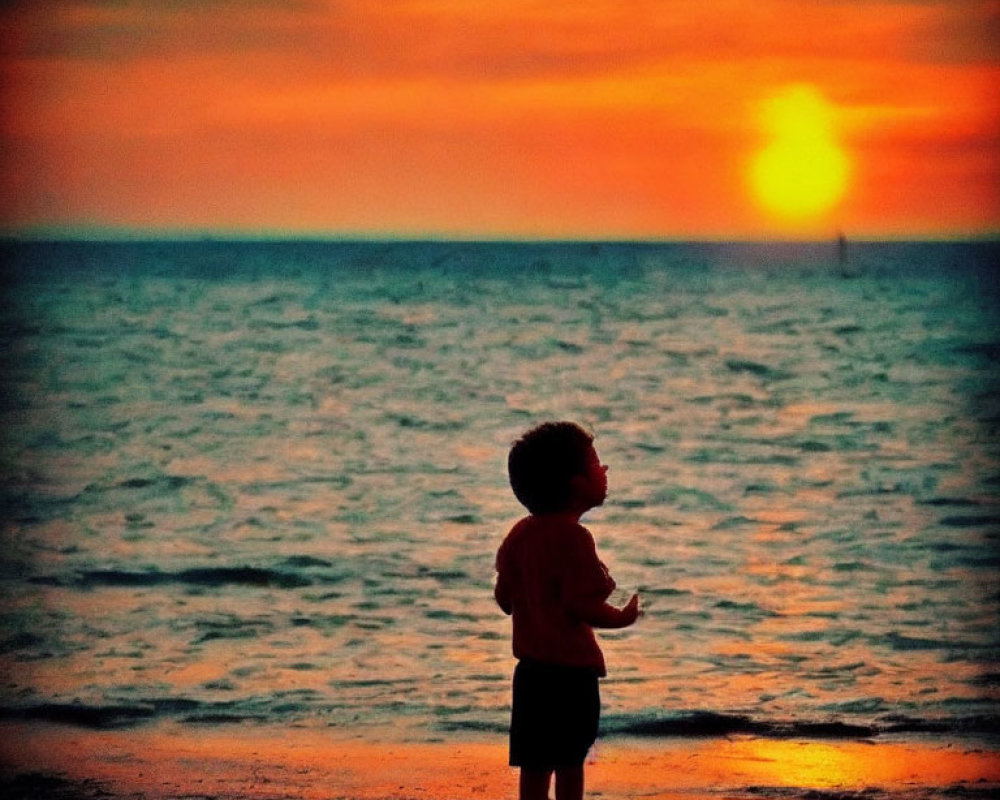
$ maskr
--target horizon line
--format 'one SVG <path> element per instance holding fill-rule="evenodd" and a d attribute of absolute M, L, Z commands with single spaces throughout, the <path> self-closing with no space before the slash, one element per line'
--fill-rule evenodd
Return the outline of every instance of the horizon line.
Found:
<path fill-rule="evenodd" d="M 0 231 L 0 243 L 201 243 L 274 243 L 413 244 L 726 244 L 814 244 L 835 243 L 841 238 L 850 243 L 1000 243 L 1000 230 L 971 233 L 858 234 L 854 237 L 841 229 L 827 235 L 764 235 L 760 234 L 629 236 L 570 236 L 436 233 L 292 232 L 271 231 L 220 231 L 199 229 L 149 230 L 133 229 L 104 229 L 100 230 L 58 230 Z"/>

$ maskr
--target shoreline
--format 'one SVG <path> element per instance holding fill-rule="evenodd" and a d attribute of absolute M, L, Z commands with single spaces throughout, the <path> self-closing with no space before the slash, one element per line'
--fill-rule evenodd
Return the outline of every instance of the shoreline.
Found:
<path fill-rule="evenodd" d="M 48 723 L 0 723 L 0 785 L 10 797 L 123 800 L 176 800 L 180 798 L 231 798 L 235 800 L 483 800 L 514 800 L 518 773 L 508 766 L 505 737 L 472 737 L 426 743 L 350 739 L 332 730 L 257 726 L 200 727 L 169 725 L 110 730 L 90 730 Z M 877 797 L 926 798 L 960 787 L 964 797 L 985 797 L 1000 787 L 1000 744 L 985 745 L 979 740 L 927 738 L 855 740 L 768 739 L 750 736 L 686 739 L 613 736 L 599 740 L 587 763 L 588 797 L 615 800 L 638 797 L 666 800 L 780 796 L 786 798 L 878 791 Z"/>

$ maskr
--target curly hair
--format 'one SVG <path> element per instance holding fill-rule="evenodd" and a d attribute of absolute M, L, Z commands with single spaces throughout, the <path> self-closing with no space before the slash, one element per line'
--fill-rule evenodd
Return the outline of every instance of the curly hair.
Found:
<path fill-rule="evenodd" d="M 518 500 L 533 514 L 556 513 L 567 510 L 572 498 L 572 478 L 586 474 L 589 455 L 594 437 L 575 422 L 544 422 L 525 433 L 513 444 L 508 457 L 508 473 L 511 487 Z"/>

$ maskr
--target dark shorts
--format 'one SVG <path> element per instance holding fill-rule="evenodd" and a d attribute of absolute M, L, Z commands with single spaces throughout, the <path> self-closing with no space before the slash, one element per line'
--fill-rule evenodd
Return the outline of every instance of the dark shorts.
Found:
<path fill-rule="evenodd" d="M 550 664 L 523 659 L 516 665 L 513 681 L 513 701 L 510 734 L 510 765 L 535 769 L 552 769 L 583 764 L 588 751 L 597 737 L 600 712 L 600 699 L 597 673 L 590 669 Z"/>

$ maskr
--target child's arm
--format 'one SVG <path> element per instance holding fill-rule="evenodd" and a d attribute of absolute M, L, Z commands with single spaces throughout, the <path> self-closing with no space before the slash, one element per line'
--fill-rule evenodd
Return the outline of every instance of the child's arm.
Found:
<path fill-rule="evenodd" d="M 512 612 L 512 608 L 506 583 L 503 579 L 502 572 L 497 577 L 494 589 L 494 596 L 497 603 L 503 612 L 509 616 Z"/>
<path fill-rule="evenodd" d="M 506 539 L 504 543 L 500 548 L 497 554 L 495 562 L 495 568 L 496 572 L 494 590 L 494 596 L 497 603 L 503 612 L 508 615 L 512 615 L 512 605 L 510 597 L 508 575 L 508 570 L 506 562 Z"/>
<path fill-rule="evenodd" d="M 579 603 L 574 610 L 582 620 L 593 627 L 613 629 L 627 627 L 633 624 L 639 616 L 639 600 L 638 595 L 634 594 L 627 605 L 619 610 L 605 601 L 594 598 Z"/>
<path fill-rule="evenodd" d="M 579 619 L 592 627 L 605 628 L 624 628 L 634 623 L 639 615 L 638 595 L 634 595 L 626 606 L 620 609 L 608 604 L 607 599 L 616 586 L 605 565 L 598 557 L 592 536 L 586 529 L 580 528 L 581 534 L 575 538 L 573 547 L 567 552 L 565 562 L 568 578 L 565 587 L 564 599 L 570 612 Z"/>

